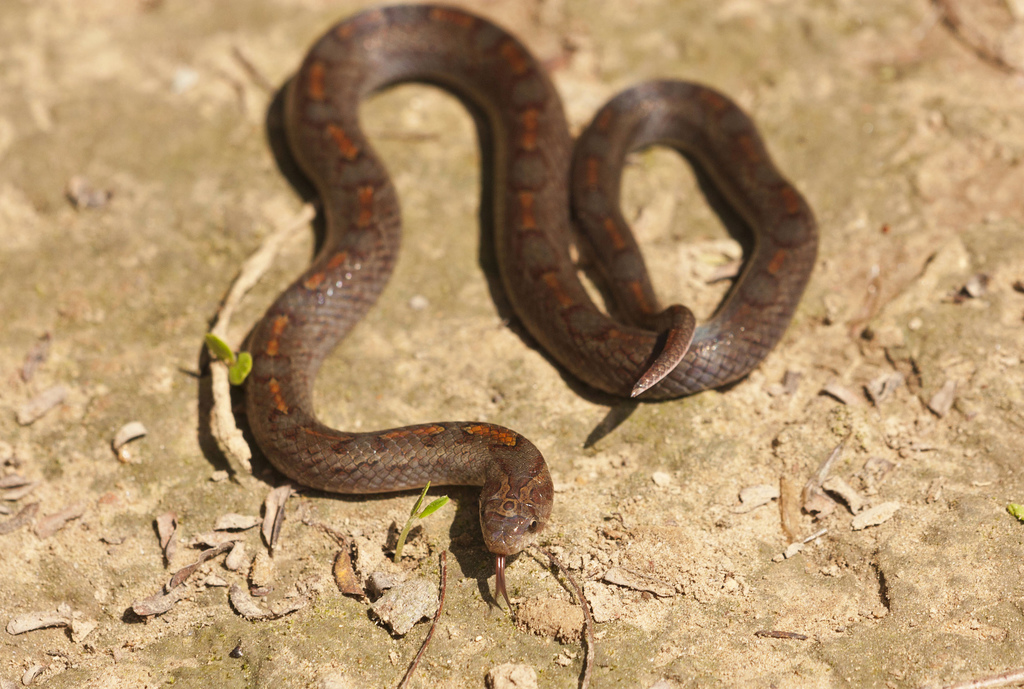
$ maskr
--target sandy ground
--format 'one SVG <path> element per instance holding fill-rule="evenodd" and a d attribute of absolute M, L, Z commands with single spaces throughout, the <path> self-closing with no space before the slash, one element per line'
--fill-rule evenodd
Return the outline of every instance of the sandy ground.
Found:
<path fill-rule="evenodd" d="M 559 488 L 548 543 L 584 581 L 598 619 L 594 687 L 920 687 L 978 678 L 1024 666 L 1024 526 L 1006 512 L 1007 502 L 1024 501 L 1022 328 L 1024 259 L 1024 77 L 984 61 L 953 36 L 927 1 L 476 1 L 461 4 L 504 23 L 549 64 L 576 129 L 614 92 L 649 77 L 701 80 L 731 95 L 753 115 L 780 167 L 806 195 L 821 222 L 821 250 L 811 285 L 783 343 L 755 373 L 730 389 L 636 409 L 580 392 L 504 322 L 488 290 L 477 225 L 479 157 L 470 119 L 454 99 L 426 87 L 404 87 L 365 104 L 367 127 L 397 179 L 408 233 L 402 258 L 384 298 L 326 365 L 318 383 L 318 406 L 325 419 L 341 428 L 368 429 L 441 419 L 480 419 L 514 427 L 543 448 Z M 247 622 L 232 609 L 219 582 L 246 583 L 216 559 L 200 568 L 173 609 L 144 621 L 129 611 L 197 553 L 183 544 L 166 569 L 152 521 L 174 510 L 182 540 L 208 530 L 223 512 L 256 515 L 275 478 L 213 481 L 226 466 L 207 434 L 208 379 L 200 364 L 201 339 L 235 271 L 272 228 L 288 222 L 302 203 L 269 152 L 264 118 L 271 98 L 320 31 L 368 3 L 318 0 L 7 0 L 0 4 L 0 373 L 1 471 L 39 482 L 27 496 L 2 502 L 4 522 L 37 501 L 36 523 L 0 536 L 0 628 L 21 614 L 71 606 L 79 633 L 60 627 L 14 635 L 0 629 L 0 685 L 7 689 L 37 669 L 36 683 L 56 687 L 394 687 L 426 634 L 426 624 L 396 640 L 367 615 L 365 603 L 338 594 L 331 572 L 336 546 L 313 522 L 366 539 L 365 558 L 414 498 L 348 499 L 308 493 L 289 499 L 281 542 L 264 577 L 274 602 L 301 595 L 307 607 L 277 621 Z M 480 687 L 491 667 L 510 662 L 531 666 L 541 687 L 575 686 L 584 658 L 569 623 L 559 639 L 545 620 L 571 621 L 570 594 L 536 559 L 524 555 L 509 566 L 510 585 L 524 621 L 518 626 L 494 605 L 492 566 L 477 534 L 475 491 L 455 489 L 454 503 L 426 521 L 403 570 L 436 580 L 440 550 L 451 548 L 446 611 L 413 686 Z M 682 162 L 671 153 L 651 152 L 633 158 L 624 199 L 663 295 L 709 313 L 724 290 L 704 280 L 734 249 Z M 790 515 L 787 535 L 778 501 L 744 512 L 738 492 L 755 484 L 800 489 L 840 442 L 850 437 L 832 471 L 866 507 L 898 503 L 891 520 L 856 531 L 846 502 L 825 501 L 832 513 Z M 313 232 L 300 230 L 234 322 L 236 340 L 311 255 Z M 1024 30 L 993 0 L 966 19 L 998 49 L 1024 45 Z M 74 209 L 64 191 L 76 174 L 114 195 L 102 208 Z M 15 418 L 24 404 L 58 384 L 67 390 L 63 402 L 28 426 Z M 131 420 L 149 429 L 120 462 L 109 445 L 116 430 Z M 49 536 L 39 520 L 69 507 L 80 516 Z M 27 382 L 21 367 L 48 332 L 49 352 Z M 873 404 L 864 386 L 891 378 L 901 383 Z M 788 543 L 828 529 L 790 559 L 776 561 Z M 609 415 L 622 422 L 588 448 L 583 445 Z M 981 274 L 988 286 L 963 299 L 957 292 Z M 756 636 L 766 630 L 798 633 L 806 640 Z M 255 530 L 245 536 L 251 554 L 265 549 Z M 795 387 L 782 386 L 787 371 L 801 374 Z"/>

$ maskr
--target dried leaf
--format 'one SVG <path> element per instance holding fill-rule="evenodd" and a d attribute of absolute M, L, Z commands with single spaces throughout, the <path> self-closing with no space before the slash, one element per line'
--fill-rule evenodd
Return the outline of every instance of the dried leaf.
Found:
<path fill-rule="evenodd" d="M 292 485 L 287 483 L 272 490 L 267 496 L 264 503 L 264 516 L 262 528 L 262 535 L 267 546 L 272 552 L 279 536 L 285 515 L 285 503 L 293 491 Z"/>
<path fill-rule="evenodd" d="M 17 420 L 20 425 L 27 426 L 41 418 L 54 408 L 61 404 L 67 398 L 68 390 L 64 385 L 56 385 L 40 393 L 20 407 L 17 413 Z"/>
<path fill-rule="evenodd" d="M 21 377 L 24 382 L 29 382 L 34 375 L 39 366 L 47 360 L 49 352 L 51 340 L 51 333 L 45 333 L 32 347 L 27 354 L 22 366 L 21 373 Z"/>
<path fill-rule="evenodd" d="M 0 523 L 0 535 L 10 533 L 32 522 L 39 508 L 39 502 L 35 502 L 23 507 L 16 516 L 4 522 Z"/>
<path fill-rule="evenodd" d="M 5 491 L 0 495 L 0 499 L 13 502 L 21 499 L 33 491 L 39 485 L 39 481 L 32 481 L 18 487 Z"/>
<path fill-rule="evenodd" d="M 800 486 L 796 481 L 783 475 L 780 479 L 780 488 L 779 509 L 782 528 L 790 542 L 799 540 L 800 524 L 801 497 Z"/>
<path fill-rule="evenodd" d="M 892 501 L 883 503 L 863 512 L 853 519 L 851 523 L 851 528 L 855 531 L 882 524 L 892 518 L 901 507 L 900 503 Z"/>
<path fill-rule="evenodd" d="M 115 451 L 119 451 L 124 445 L 133 440 L 147 435 L 147 430 L 141 422 L 134 421 L 125 424 L 116 432 L 112 442 L 112 446 Z"/>
<path fill-rule="evenodd" d="M 185 595 L 185 589 L 180 588 L 176 588 L 167 593 L 159 592 L 143 600 L 137 601 L 132 604 L 132 611 L 137 615 L 141 617 L 145 617 L 162 614 L 172 608 L 175 603 Z"/>
<path fill-rule="evenodd" d="M 43 518 L 38 521 L 35 526 L 35 533 L 40 539 L 44 539 L 48 538 L 64 527 L 69 522 L 80 518 L 85 512 L 87 505 L 85 502 L 77 502 L 66 507 L 62 510 L 52 515 Z"/>
<path fill-rule="evenodd" d="M 861 398 L 853 391 L 837 382 L 830 382 L 822 388 L 821 393 L 829 396 L 849 406 L 857 406 L 861 404 Z"/>
<path fill-rule="evenodd" d="M 732 509 L 733 513 L 740 514 L 749 512 L 780 497 L 780 487 L 767 484 L 758 484 L 760 485 L 749 486 L 742 489 L 739 494 L 741 505 Z"/>
<path fill-rule="evenodd" d="M 38 611 L 17 615 L 10 620 L 6 628 L 7 634 L 18 635 L 30 631 L 46 628 L 67 626 L 71 624 L 72 618 L 72 612 L 70 606 L 65 603 L 61 603 L 56 610 Z"/>
<path fill-rule="evenodd" d="M 864 500 L 857 491 L 856 491 L 839 476 L 831 476 L 823 482 L 822 487 L 829 492 L 837 495 L 846 503 L 852 514 L 858 514 L 865 506 Z"/>
<path fill-rule="evenodd" d="M 170 591 L 186 581 L 195 571 L 201 565 L 205 562 L 231 549 L 232 543 L 225 543 L 221 545 L 201 552 L 197 560 L 191 564 L 177 571 L 172 577 L 164 589 Z"/>
<path fill-rule="evenodd" d="M 238 531 L 250 529 L 260 524 L 260 520 L 258 517 L 233 513 L 227 513 L 219 517 L 214 527 L 214 531 Z"/>
<path fill-rule="evenodd" d="M 336 555 L 333 565 L 333 574 L 335 582 L 340 592 L 346 595 L 364 598 L 365 594 L 355 574 L 348 548 L 343 547 Z"/>
<path fill-rule="evenodd" d="M 306 602 L 303 598 L 287 601 L 271 610 L 263 610 L 238 584 L 233 584 L 229 591 L 229 600 L 236 612 L 247 619 L 256 621 L 277 619 L 305 607 Z"/>
<path fill-rule="evenodd" d="M 158 516 L 155 522 L 160 545 L 164 555 L 165 566 L 170 566 L 176 552 L 177 542 L 176 538 L 177 524 L 176 513 L 172 511 L 168 511 Z"/>
<path fill-rule="evenodd" d="M 25 478 L 18 474 L 13 473 L 2 477 L 0 477 L 0 489 L 18 488 L 29 484 L 33 482 L 26 478 Z"/>

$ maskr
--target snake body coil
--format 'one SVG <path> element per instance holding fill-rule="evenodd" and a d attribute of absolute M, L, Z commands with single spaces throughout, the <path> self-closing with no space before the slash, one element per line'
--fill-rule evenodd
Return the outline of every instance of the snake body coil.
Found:
<path fill-rule="evenodd" d="M 341 493 L 376 493 L 420 487 L 425 484 L 481 485 L 481 523 L 487 547 L 499 557 L 499 591 L 503 593 L 503 558 L 525 548 L 543 528 L 552 508 L 553 488 L 544 458 L 529 440 L 506 428 L 478 422 L 440 422 L 366 433 L 343 432 L 326 427 L 315 417 L 311 395 L 321 361 L 373 304 L 389 279 L 400 242 L 399 204 L 387 172 L 359 129 L 358 104 L 368 94 L 404 81 L 435 83 L 459 97 L 476 116 L 493 146 L 494 245 L 507 298 L 525 327 L 561 365 L 586 384 L 613 394 L 663 400 L 722 385 L 748 374 L 779 340 L 806 285 L 816 255 L 817 235 L 813 216 L 800 194 L 775 169 L 751 121 L 728 99 L 707 87 L 681 82 L 649 82 L 620 95 L 603 108 L 574 150 L 561 103 L 547 75 L 520 42 L 488 21 L 456 9 L 432 6 L 400 6 L 366 11 L 335 26 L 313 46 L 285 94 L 286 133 L 293 154 L 320 194 L 326 221 L 326 239 L 309 269 L 274 302 L 249 339 L 255 363 L 247 385 L 247 415 L 259 447 L 278 470 L 305 486 Z M 752 231 L 756 242 L 737 284 L 713 319 L 695 328 L 689 309 L 659 307 L 637 246 L 617 207 L 621 172 L 626 154 L 654 143 L 674 147 L 696 161 Z M 602 271 L 617 320 L 599 310 L 586 294 L 570 256 L 574 217 Z"/>

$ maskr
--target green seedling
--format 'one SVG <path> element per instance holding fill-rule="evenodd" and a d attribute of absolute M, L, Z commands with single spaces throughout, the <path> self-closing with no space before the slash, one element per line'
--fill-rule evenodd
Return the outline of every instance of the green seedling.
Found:
<path fill-rule="evenodd" d="M 250 353 L 245 351 L 240 352 L 237 356 L 225 342 L 212 333 L 206 333 L 205 342 L 212 356 L 226 363 L 229 368 L 229 380 L 232 385 L 238 386 L 242 384 L 252 369 L 252 358 Z"/>
<path fill-rule="evenodd" d="M 1010 514 L 1020 521 L 1024 523 L 1024 505 L 1016 503 L 1009 503 L 1006 508 L 1009 513 Z"/>
<path fill-rule="evenodd" d="M 430 486 L 429 481 L 421 492 L 421 494 L 413 507 L 407 520 L 398 538 L 395 550 L 394 560 L 396 563 L 400 561 L 402 550 L 409 532 L 415 520 L 425 518 L 445 505 L 450 499 L 446 496 L 440 496 L 427 505 L 422 511 L 418 511 L 425 498 Z"/>

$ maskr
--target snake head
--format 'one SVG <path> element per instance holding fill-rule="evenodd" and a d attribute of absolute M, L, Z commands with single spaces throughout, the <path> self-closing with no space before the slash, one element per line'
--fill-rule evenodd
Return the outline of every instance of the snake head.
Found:
<path fill-rule="evenodd" d="M 489 465 L 480 500 L 480 521 L 486 547 L 496 555 L 496 582 L 498 593 L 508 599 L 504 584 L 504 565 L 506 556 L 514 555 L 531 545 L 546 526 L 553 504 L 553 485 L 545 461 L 536 448 L 527 440 L 519 435 L 513 451 L 496 452 Z"/>

